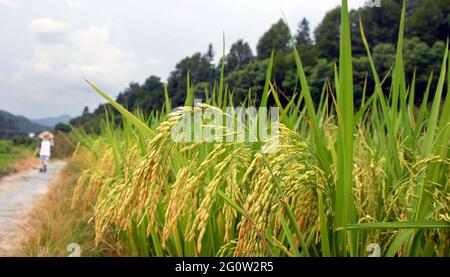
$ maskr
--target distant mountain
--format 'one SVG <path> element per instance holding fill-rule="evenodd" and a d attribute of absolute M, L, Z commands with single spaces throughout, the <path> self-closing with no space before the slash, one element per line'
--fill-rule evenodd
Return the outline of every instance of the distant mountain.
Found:
<path fill-rule="evenodd" d="M 27 117 L 15 115 L 5 111 L 0 110 L 0 138 L 10 138 L 15 135 L 26 135 L 30 133 L 38 133 L 42 131 L 51 129 L 50 127 L 44 126 L 31 122 Z"/>
<path fill-rule="evenodd" d="M 51 117 L 39 119 L 31 119 L 32 122 L 40 125 L 53 128 L 56 124 L 60 123 L 64 123 L 66 124 L 71 120 L 71 116 L 66 114 L 56 117 Z"/>

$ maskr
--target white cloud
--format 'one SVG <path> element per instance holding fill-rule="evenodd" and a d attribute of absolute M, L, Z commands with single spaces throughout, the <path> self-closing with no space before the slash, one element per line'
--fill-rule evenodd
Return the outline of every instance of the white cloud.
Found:
<path fill-rule="evenodd" d="M 67 0 L 66 2 L 68 7 L 71 8 L 80 8 L 81 6 L 81 1 L 79 0 Z"/>
<path fill-rule="evenodd" d="M 64 43 L 71 28 L 71 24 L 67 22 L 62 21 L 58 21 L 50 18 L 40 18 L 32 21 L 28 26 L 28 30 L 35 34 L 39 42 L 46 43 Z"/>
<path fill-rule="evenodd" d="M 32 55 L 29 59 L 16 61 L 16 65 L 19 69 L 12 77 L 14 85 L 21 91 L 29 96 L 28 100 L 45 105 L 46 100 L 58 103 L 71 103 L 76 104 L 76 111 L 68 111 L 75 114 L 81 105 L 88 105 L 92 108 L 91 104 L 99 101 L 98 97 L 94 92 L 87 94 L 83 91 L 89 91 L 83 79 L 89 80 L 97 84 L 109 93 L 115 94 L 126 86 L 131 81 L 142 81 L 159 61 L 152 58 L 139 58 L 135 52 L 122 49 L 112 43 L 110 28 L 102 26 L 94 26 L 78 29 L 72 29 L 69 23 L 56 21 L 52 19 L 38 20 L 31 22 L 29 30 L 34 33 L 39 34 L 38 43 L 34 45 Z M 47 40 L 43 41 L 39 36 L 43 34 L 47 35 L 64 34 L 66 40 L 57 42 Z M 33 84 L 32 88 L 28 86 L 29 82 Z"/>
<path fill-rule="evenodd" d="M 131 78 L 135 78 L 135 74 L 144 66 L 149 63 L 145 61 L 140 62 L 135 53 L 131 51 L 125 51 L 112 44 L 110 37 L 110 30 L 106 27 L 93 26 L 86 28 L 70 31 L 70 24 L 63 22 L 59 22 L 49 19 L 43 20 L 34 20 L 30 26 L 30 30 L 37 33 L 46 34 L 65 34 L 67 39 L 63 44 L 57 43 L 41 43 L 36 45 L 33 51 L 33 55 L 30 60 L 17 63 L 23 68 L 16 76 L 23 76 L 25 71 L 35 74 L 50 74 L 68 81 L 75 79 L 78 83 L 82 78 L 86 78 L 103 81 L 114 87 L 126 84 Z M 153 63 L 156 61 L 149 59 Z"/>
<path fill-rule="evenodd" d="M 284 12 L 289 12 L 293 11 L 300 5 L 299 1 L 295 0 L 284 0 L 280 2 L 281 10 Z"/>
<path fill-rule="evenodd" d="M 70 35 L 71 48 L 66 50 L 71 58 L 66 68 L 73 74 L 87 78 L 101 80 L 118 89 L 122 88 L 131 80 L 135 79 L 139 72 L 143 70 L 146 64 L 138 58 L 134 52 L 123 50 L 111 43 L 109 28 L 93 26 L 88 28 L 77 30 Z"/>
<path fill-rule="evenodd" d="M 145 63 L 148 64 L 160 64 L 162 63 L 161 60 L 152 58 L 150 58 L 146 60 Z"/>
<path fill-rule="evenodd" d="M 18 7 L 18 3 L 14 0 L 0 0 L 0 6 L 8 8 L 14 8 Z"/>
<path fill-rule="evenodd" d="M 30 31 L 35 33 L 42 34 L 59 34 L 66 33 L 71 29 L 71 25 L 67 22 L 59 21 L 49 18 L 40 18 L 38 19 L 32 20 L 28 27 Z"/>

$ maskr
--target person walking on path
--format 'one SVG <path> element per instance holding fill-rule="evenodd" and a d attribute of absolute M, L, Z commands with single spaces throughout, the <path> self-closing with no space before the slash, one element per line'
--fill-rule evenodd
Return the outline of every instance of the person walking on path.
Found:
<path fill-rule="evenodd" d="M 53 146 L 53 136 L 54 135 L 49 132 L 44 132 L 39 135 L 40 141 L 38 148 L 40 160 L 40 172 L 46 172 L 51 153 Z"/>

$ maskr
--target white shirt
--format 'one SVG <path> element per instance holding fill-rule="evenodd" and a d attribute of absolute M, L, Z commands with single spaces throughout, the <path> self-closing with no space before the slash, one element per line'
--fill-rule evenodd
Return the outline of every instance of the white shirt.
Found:
<path fill-rule="evenodd" d="M 51 141 L 47 140 L 43 140 L 41 143 L 40 151 L 40 155 L 43 156 L 50 156 L 51 150 L 51 145 L 52 145 Z"/>

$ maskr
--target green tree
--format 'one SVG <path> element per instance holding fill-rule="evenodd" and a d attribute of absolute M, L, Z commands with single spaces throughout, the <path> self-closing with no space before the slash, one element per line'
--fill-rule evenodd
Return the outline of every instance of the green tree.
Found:
<path fill-rule="evenodd" d="M 284 69 L 284 75 L 282 80 L 278 80 L 279 84 L 281 81 L 281 86 L 283 89 L 284 94 L 290 96 L 294 94 L 294 92 L 299 92 L 300 87 L 298 80 L 297 70 L 295 61 L 293 53 L 288 53 L 284 58 Z M 298 45 L 297 50 L 302 60 L 303 66 L 307 74 L 310 73 L 312 67 L 316 65 L 317 56 L 316 49 L 313 45 L 309 45 L 303 44 L 299 46 Z"/>
<path fill-rule="evenodd" d="M 148 112 L 161 109 L 165 101 L 164 96 L 164 86 L 159 77 L 152 75 L 147 78 L 142 86 L 141 95 L 136 96 L 138 100 L 136 106 L 142 109 L 143 111 Z"/>
<path fill-rule="evenodd" d="M 296 44 L 297 46 L 304 45 L 308 45 L 312 44 L 312 40 L 310 34 L 309 22 L 304 17 L 298 25 L 297 33 L 295 39 L 296 37 Z"/>
<path fill-rule="evenodd" d="M 71 129 L 70 125 L 62 123 L 59 123 L 55 125 L 54 130 L 56 132 L 68 133 L 72 131 L 72 127 Z"/>
<path fill-rule="evenodd" d="M 89 109 L 86 105 L 83 110 L 82 115 L 88 115 L 89 113 Z"/>
<path fill-rule="evenodd" d="M 323 86 L 327 80 L 329 81 L 333 80 L 334 72 L 334 62 L 330 62 L 325 59 L 318 59 L 315 66 L 310 69 L 307 73 L 312 96 L 317 103 L 319 101 Z"/>
<path fill-rule="evenodd" d="M 373 56 L 377 71 L 380 77 L 380 78 L 384 78 L 388 71 L 393 65 L 395 60 L 395 54 L 396 52 L 394 44 L 390 43 L 381 43 L 377 45 L 376 45 L 373 50 Z"/>
<path fill-rule="evenodd" d="M 403 55 L 404 59 L 404 64 L 406 76 L 411 76 L 415 68 L 417 72 L 417 81 L 427 82 L 428 77 L 427 77 L 431 70 L 431 66 L 430 62 L 432 59 L 432 54 L 430 49 L 427 44 L 421 41 L 417 36 L 411 39 L 405 39 L 404 44 L 404 51 Z"/>
<path fill-rule="evenodd" d="M 132 111 L 139 109 L 147 113 L 156 109 L 160 109 L 164 102 L 164 88 L 162 83 L 159 77 L 151 75 L 145 81 L 142 85 L 135 83 L 130 83 L 129 87 L 119 94 L 117 98 L 117 102 Z"/>
<path fill-rule="evenodd" d="M 205 55 L 206 60 L 210 63 L 212 63 L 214 58 L 214 52 L 212 44 L 211 43 L 208 45 L 208 49 Z"/>
<path fill-rule="evenodd" d="M 325 16 L 314 32 L 316 46 L 319 57 L 323 58 L 332 59 L 337 59 L 339 52 L 340 15 L 340 6 L 327 12 Z"/>
<path fill-rule="evenodd" d="M 241 69 L 233 71 L 226 77 L 225 81 L 228 83 L 230 90 L 234 91 L 234 98 L 235 104 L 238 104 L 246 98 L 248 93 L 249 89 L 251 90 L 253 99 L 257 99 L 258 104 L 259 102 L 259 97 L 261 94 L 264 86 L 266 73 L 268 64 L 268 59 L 264 60 L 255 60 L 251 62 L 245 66 Z"/>
<path fill-rule="evenodd" d="M 406 17 L 408 18 L 412 16 L 416 10 L 424 1 L 422 0 L 410 0 L 406 1 Z"/>
<path fill-rule="evenodd" d="M 409 31 L 412 35 L 417 36 L 423 41 L 427 43 L 431 46 L 438 40 L 445 41 L 450 33 L 450 0 L 424 0 L 422 4 L 418 6 L 414 13 L 413 13 L 409 23 Z"/>
<path fill-rule="evenodd" d="M 442 57 L 445 49 L 445 45 L 442 41 L 436 42 L 431 48 L 417 37 L 404 39 L 404 47 L 403 51 L 405 71 L 406 77 L 408 82 L 411 82 L 414 71 L 416 69 L 416 95 L 417 99 L 421 99 L 421 95 L 424 91 L 431 71 L 435 72 L 433 85 L 431 91 L 434 91 L 434 87 L 437 80 L 437 73 L 440 69 Z M 391 43 L 380 43 L 373 48 L 373 55 L 377 69 L 381 78 L 385 77 L 389 70 L 395 64 L 395 45 Z M 389 88 L 385 88 L 386 94 L 389 90 Z M 386 84 L 390 82 L 385 82 Z"/>
<path fill-rule="evenodd" d="M 444 54 L 446 45 L 443 41 L 436 41 L 430 49 L 431 60 L 429 61 L 431 65 L 432 70 L 437 73 L 438 72 L 439 72 L 441 68 L 442 58 Z"/>
<path fill-rule="evenodd" d="M 290 45 L 290 39 L 291 37 L 289 28 L 281 18 L 277 23 L 273 24 L 268 31 L 267 30 L 259 40 L 257 46 L 257 55 L 259 59 L 265 59 L 270 57 L 272 49 L 275 49 L 275 51 L 279 51 L 288 52 Z"/>
<path fill-rule="evenodd" d="M 358 43 L 361 43 L 359 28 L 359 18 L 361 18 L 363 22 L 366 36 L 371 45 L 376 45 L 380 43 L 397 43 L 399 24 L 402 5 L 402 1 L 396 0 L 382 0 L 381 7 L 373 8 L 367 7 L 359 8 L 357 11 L 353 12 L 352 21 L 352 36 L 358 39 Z"/>
<path fill-rule="evenodd" d="M 441 41 L 436 42 L 433 47 L 429 47 L 425 42 L 421 41 L 417 36 L 411 39 L 405 39 L 404 44 L 404 61 L 406 76 L 407 80 L 410 82 L 412 78 L 414 70 L 416 70 L 416 88 L 418 100 L 421 99 L 422 94 L 425 90 L 429 76 L 432 71 L 434 72 L 433 81 L 430 94 L 433 97 L 435 89 L 437 83 L 445 48 L 445 44 Z"/>
<path fill-rule="evenodd" d="M 139 84 L 135 82 L 131 82 L 127 88 L 122 92 L 118 94 L 117 101 L 118 103 L 124 106 L 128 109 L 133 111 L 136 107 L 136 102 L 139 95 L 141 95 L 142 88 Z"/>
<path fill-rule="evenodd" d="M 251 62 L 254 58 L 252 51 L 250 47 L 247 42 L 245 42 L 241 39 L 238 40 L 238 41 L 231 45 L 230 51 L 228 55 L 226 57 L 226 72 L 228 73 L 236 69 L 240 69 L 244 66 Z"/>
<path fill-rule="evenodd" d="M 359 25 L 359 18 L 363 20 L 365 32 L 369 42 L 373 46 L 384 42 L 394 43 L 397 41 L 400 13 L 401 15 L 401 1 L 397 0 L 383 0 L 381 7 L 377 8 L 364 7 L 350 11 L 352 50 L 353 56 L 365 55 L 365 50 L 361 39 Z M 314 32 L 317 50 L 320 57 L 332 60 L 337 59 L 339 52 L 340 16 L 340 6 L 339 6 L 327 12 L 325 16 Z"/>
<path fill-rule="evenodd" d="M 202 82 L 212 83 L 215 76 L 216 76 L 216 71 L 212 59 L 213 56 L 212 45 L 204 56 L 199 52 L 198 52 L 189 57 L 186 57 L 176 64 L 175 69 L 170 74 L 168 81 L 168 89 L 174 105 L 178 106 L 184 104 L 185 97 L 187 88 L 186 83 L 186 78 L 189 71 L 189 75 L 191 84 L 196 84 Z"/>

